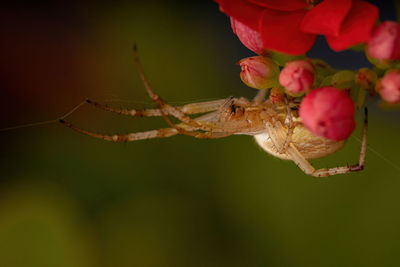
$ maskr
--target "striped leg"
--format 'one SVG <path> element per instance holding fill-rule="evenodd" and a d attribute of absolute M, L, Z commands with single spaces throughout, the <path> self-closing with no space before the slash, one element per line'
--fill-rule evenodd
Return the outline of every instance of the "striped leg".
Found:
<path fill-rule="evenodd" d="M 83 134 L 100 139 L 108 141 L 117 142 L 124 142 L 142 140 L 146 139 L 159 138 L 164 138 L 173 136 L 179 133 L 173 128 L 163 128 L 156 130 L 154 130 L 143 132 L 132 133 L 123 135 L 107 135 L 91 132 L 80 128 L 70 123 L 60 119 L 60 122 L 67 127 L 72 129 Z"/>
<path fill-rule="evenodd" d="M 161 128 L 161 129 L 142 132 L 132 133 L 121 135 L 107 135 L 96 133 L 86 130 L 80 128 L 62 119 L 58 120 L 65 126 L 83 134 L 100 139 L 108 141 L 117 142 L 125 142 L 156 138 L 164 138 L 173 136 L 179 134 L 180 132 L 174 128 Z M 231 135 L 230 133 L 218 132 L 215 133 L 211 132 L 198 132 L 194 131 L 184 130 L 186 135 L 192 136 L 196 138 L 207 139 L 213 139 L 225 137 Z M 183 128 L 186 126 L 182 126 L 182 130 Z"/>
<path fill-rule="evenodd" d="M 90 100 L 91 99 L 86 99 L 86 102 L 92 105 L 97 108 L 107 111 L 129 116 L 138 117 L 145 117 L 162 116 L 162 113 L 160 109 L 122 109 L 109 107 L 108 105 L 98 103 L 98 102 Z M 217 110 L 219 107 L 225 103 L 226 99 L 220 99 L 222 100 L 209 101 L 205 102 L 193 103 L 178 107 L 174 107 L 179 110 L 185 114 L 196 114 L 209 112 Z"/>
<path fill-rule="evenodd" d="M 288 130 L 287 131 L 286 137 L 281 149 L 279 152 L 282 153 L 287 150 L 288 147 L 291 140 L 291 138 L 293 134 L 294 128 L 293 124 L 293 120 L 287 97 L 284 94 L 284 100 L 286 108 L 286 117 L 285 122 Z M 288 121 L 286 124 L 286 120 Z"/>
<path fill-rule="evenodd" d="M 306 174 L 317 177 L 325 177 L 337 174 L 342 174 L 352 172 L 360 171 L 364 169 L 365 157 L 367 145 L 367 135 L 368 117 L 368 113 L 366 108 L 365 111 L 365 116 L 364 123 L 363 136 L 360 154 L 359 160 L 358 164 L 356 164 L 349 166 L 345 166 L 333 168 L 326 168 L 315 170 L 312 166 L 301 154 L 293 144 L 290 144 L 287 151 L 291 156 L 293 161 L 297 164 L 299 168 L 303 170 Z"/>

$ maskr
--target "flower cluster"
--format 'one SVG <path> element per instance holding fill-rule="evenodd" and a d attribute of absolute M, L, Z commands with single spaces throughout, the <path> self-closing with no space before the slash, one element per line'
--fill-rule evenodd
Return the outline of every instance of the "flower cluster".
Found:
<path fill-rule="evenodd" d="M 374 5 L 362 0 L 213 0 L 219 4 L 220 10 L 229 16 L 233 31 L 244 45 L 258 55 L 238 61 L 242 69 L 240 76 L 245 85 L 258 89 L 270 89 L 270 99 L 271 103 L 283 103 L 284 96 L 301 101 L 299 115 L 305 127 L 316 135 L 335 140 L 346 140 L 355 128 L 354 111 L 362 107 L 366 95 L 373 96 L 379 94 L 386 103 L 393 104 L 400 103 L 400 23 L 393 21 L 378 22 L 378 10 Z M 330 47 L 335 51 L 350 49 L 354 46 L 363 47 L 367 58 L 374 65 L 373 69 L 363 68 L 356 71 L 346 70 L 335 70 L 322 60 L 306 58 L 305 54 L 313 45 L 317 35 L 324 35 Z"/>
<path fill-rule="evenodd" d="M 311 48 L 318 34 L 324 35 L 330 47 L 336 51 L 340 51 L 368 40 L 372 28 L 378 17 L 378 9 L 373 5 L 367 2 L 359 0 L 326 0 L 322 1 L 290 0 L 214 0 L 219 4 L 222 11 L 231 17 L 232 28 L 244 45 L 258 54 L 263 54 L 270 50 L 296 55 L 304 54 Z"/>

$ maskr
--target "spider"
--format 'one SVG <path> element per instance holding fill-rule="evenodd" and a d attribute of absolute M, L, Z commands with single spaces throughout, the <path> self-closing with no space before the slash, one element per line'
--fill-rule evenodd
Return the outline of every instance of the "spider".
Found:
<path fill-rule="evenodd" d="M 59 121 L 64 125 L 78 132 L 97 138 L 114 142 L 125 142 L 156 138 L 165 138 L 180 134 L 191 136 L 195 138 L 213 139 L 236 135 L 247 135 L 254 136 L 257 144 L 267 152 L 276 157 L 286 160 L 291 160 L 306 174 L 317 177 L 322 177 L 359 171 L 363 170 L 366 151 L 366 146 L 368 115 L 367 108 L 365 112 L 363 135 L 358 163 L 350 166 L 316 169 L 309 163 L 308 159 L 320 158 L 336 152 L 344 145 L 344 141 L 336 141 L 317 136 L 308 131 L 303 125 L 297 111 L 299 103 L 292 99 L 284 98 L 284 104 L 272 103 L 269 99 L 265 99 L 267 90 L 260 90 L 256 96 L 250 101 L 244 98 L 229 97 L 225 99 L 187 104 L 183 106 L 172 106 L 167 103 L 158 95 L 154 93 L 144 73 L 135 44 L 134 49 L 134 56 L 140 77 L 150 98 L 158 105 L 158 109 L 116 109 L 88 99 L 85 101 L 99 109 L 135 117 L 143 117 L 162 116 L 169 127 L 155 130 L 118 135 L 107 135 L 91 132 L 80 128 L 62 119 Z M 180 123 L 173 123 L 169 117 L 175 117 Z M 194 114 L 204 114 L 195 118 L 189 116 Z"/>

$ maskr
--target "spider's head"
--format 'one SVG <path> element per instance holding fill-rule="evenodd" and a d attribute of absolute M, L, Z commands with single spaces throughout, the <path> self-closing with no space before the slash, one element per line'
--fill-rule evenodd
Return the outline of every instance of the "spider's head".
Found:
<path fill-rule="evenodd" d="M 245 101 L 242 99 L 238 99 L 231 97 L 225 101 L 227 102 L 223 105 L 222 105 L 220 109 L 221 119 L 233 121 L 231 120 L 237 120 L 242 119 L 246 112 L 246 108 L 249 106 L 249 102 L 247 100 Z"/>

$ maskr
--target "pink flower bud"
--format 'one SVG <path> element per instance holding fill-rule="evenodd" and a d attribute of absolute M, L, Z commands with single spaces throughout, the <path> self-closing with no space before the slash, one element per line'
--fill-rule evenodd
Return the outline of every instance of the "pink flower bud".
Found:
<path fill-rule="evenodd" d="M 250 87 L 258 89 L 266 89 L 277 85 L 277 79 L 279 72 L 279 67 L 270 59 L 265 57 L 259 56 L 254 56 L 256 57 L 251 57 L 243 59 L 237 63 L 241 66 L 241 71 L 240 76 L 243 82 Z"/>
<path fill-rule="evenodd" d="M 370 38 L 368 42 L 367 51 L 368 55 L 373 58 L 384 60 L 396 60 L 400 59 L 400 24 L 396 22 L 392 21 L 386 21 L 381 24 L 375 27 Z"/>
<path fill-rule="evenodd" d="M 315 135 L 338 141 L 347 139 L 351 134 L 355 128 L 354 111 L 355 113 L 354 103 L 346 92 L 333 87 L 322 87 L 312 91 L 312 92 L 305 96 L 301 103 L 299 114 L 305 127 Z"/>
<path fill-rule="evenodd" d="M 303 60 L 294 61 L 288 62 L 282 70 L 279 77 L 279 81 L 282 86 L 289 92 L 287 93 L 297 94 L 305 92 L 311 89 L 312 85 L 314 81 L 314 69 L 312 65 L 308 62 Z"/>
<path fill-rule="evenodd" d="M 235 19 L 231 17 L 231 24 L 233 31 L 238 37 L 241 42 L 249 49 L 257 54 L 262 55 L 266 55 L 267 51 L 263 48 L 263 41 L 262 41 L 260 33 L 250 28 L 244 24 Z"/>
<path fill-rule="evenodd" d="M 386 74 L 377 84 L 377 90 L 381 96 L 386 102 L 395 104 L 400 102 L 400 70 L 393 70 Z"/>

